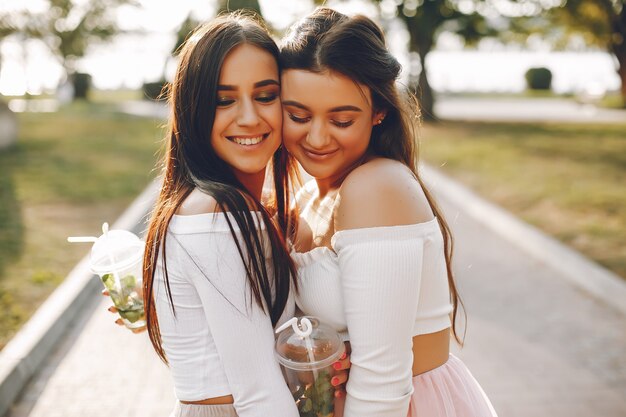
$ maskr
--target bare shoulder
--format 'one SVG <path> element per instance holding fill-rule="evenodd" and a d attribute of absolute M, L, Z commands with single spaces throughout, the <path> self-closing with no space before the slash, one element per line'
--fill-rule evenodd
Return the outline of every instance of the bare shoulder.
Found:
<path fill-rule="evenodd" d="M 196 188 L 189 195 L 183 202 L 178 209 L 176 214 L 185 216 L 216 212 L 218 208 L 217 202 L 214 197 L 203 192 Z"/>
<path fill-rule="evenodd" d="M 379 158 L 366 163 L 355 169 L 348 175 L 340 187 L 338 200 L 335 210 L 335 229 L 339 230 L 383 226 L 391 226 L 421 223 L 431 220 L 434 216 L 421 186 L 408 167 L 397 161 L 383 158 Z"/>

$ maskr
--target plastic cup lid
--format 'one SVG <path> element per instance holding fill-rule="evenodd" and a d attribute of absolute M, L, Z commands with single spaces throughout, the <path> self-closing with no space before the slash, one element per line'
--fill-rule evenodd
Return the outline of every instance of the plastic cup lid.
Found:
<path fill-rule="evenodd" d="M 329 326 L 322 323 L 316 317 L 303 317 L 298 324 L 298 318 L 293 318 L 278 329 L 279 335 L 276 342 L 275 355 L 278 361 L 287 368 L 297 370 L 315 370 L 327 367 L 339 359 L 345 350 L 344 344 L 336 331 Z M 309 330 L 305 319 L 309 321 L 311 325 Z"/>
<path fill-rule="evenodd" d="M 93 272 L 100 275 L 122 270 L 138 262 L 142 261 L 144 250 L 144 243 L 134 234 L 125 230 L 110 230 L 108 233 L 101 235 L 92 246 L 90 257 L 90 264 Z"/>

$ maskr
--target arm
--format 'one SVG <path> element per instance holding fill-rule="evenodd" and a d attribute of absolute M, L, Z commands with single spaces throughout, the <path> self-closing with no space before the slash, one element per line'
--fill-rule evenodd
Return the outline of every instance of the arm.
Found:
<path fill-rule="evenodd" d="M 294 400 L 286 386 L 278 364 L 274 357 L 274 333 L 270 318 L 254 301 L 249 290 L 243 264 L 236 249 L 235 243 L 230 233 L 201 233 L 184 236 L 184 241 L 179 241 L 180 246 L 193 260 L 184 271 L 191 280 L 200 297 L 205 315 L 233 395 L 235 408 L 239 417 L 261 417 L 272 415 L 294 417 L 298 415 Z"/>
<path fill-rule="evenodd" d="M 423 239 L 408 233 L 401 226 L 424 222 L 432 218 L 429 207 L 422 198 L 419 187 L 403 166 L 392 163 L 371 165 L 367 164 L 352 172 L 340 189 L 340 204 L 336 212 L 336 226 L 338 231 L 334 243 L 339 259 L 346 317 L 352 348 L 352 368 L 346 388 L 347 394 L 344 416 L 349 417 L 406 417 L 412 391 L 412 333 L 419 296 L 423 254 Z"/>

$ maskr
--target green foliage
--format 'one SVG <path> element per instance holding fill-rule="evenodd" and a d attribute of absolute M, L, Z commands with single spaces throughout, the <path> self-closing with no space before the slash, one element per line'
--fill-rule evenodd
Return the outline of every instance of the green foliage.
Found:
<path fill-rule="evenodd" d="M 565 0 L 561 5 L 554 7 L 545 7 L 541 0 L 531 0 L 537 11 L 530 16 L 523 16 L 512 20 L 512 28 L 519 34 L 539 33 L 556 47 L 566 47 L 573 36 L 581 37 L 587 45 L 600 47 L 613 54 L 617 61 L 618 67 L 617 71 L 622 83 L 621 93 L 622 97 L 622 106 L 626 108 L 626 6 L 624 0 Z"/>
<path fill-rule="evenodd" d="M 74 73 L 76 61 L 84 56 L 88 50 L 89 45 L 95 42 L 109 40 L 120 31 L 116 21 L 114 12 L 117 7 L 124 5 L 137 5 L 136 0 L 89 0 L 85 2 L 77 2 L 70 0 L 47 0 L 48 6 L 46 11 L 38 13 L 23 12 L 18 16 L 9 16 L 18 22 L 16 28 L 23 36 L 42 40 L 49 49 L 59 60 L 69 74 Z"/>
<path fill-rule="evenodd" d="M 218 0 L 218 13 L 229 11 L 244 10 L 248 10 L 253 11 L 260 16 L 262 15 L 260 7 L 258 0 Z"/>
<path fill-rule="evenodd" d="M 300 417 L 319 417 L 332 416 L 334 409 L 334 389 L 331 383 L 331 375 L 325 371 L 319 371 L 317 379 L 311 384 L 301 386 L 293 395 L 298 408 Z"/>
<path fill-rule="evenodd" d="M 525 74 L 525 78 L 527 83 L 527 87 L 532 90 L 551 90 L 552 72 L 548 68 L 542 67 L 537 67 L 528 69 Z"/>
<path fill-rule="evenodd" d="M 434 119 L 434 97 L 429 83 L 425 65 L 426 57 L 434 47 L 438 34 L 443 31 L 449 31 L 457 34 L 464 38 L 467 43 L 472 44 L 486 36 L 494 36 L 496 32 L 480 12 L 481 6 L 485 6 L 485 0 L 472 0 L 463 4 L 470 7 L 461 8 L 459 2 L 446 0 L 397 0 L 373 0 L 380 5 L 382 10 L 389 10 L 395 6 L 395 15 L 405 23 L 410 36 L 409 47 L 411 51 L 418 53 L 422 70 L 417 79 L 411 80 L 411 88 L 414 89 L 420 102 L 423 116 L 427 119 Z"/>
<path fill-rule="evenodd" d="M 143 97 L 147 99 L 157 100 L 165 98 L 162 95 L 166 88 L 169 83 L 165 80 L 161 80 L 154 82 L 145 82 L 142 86 Z"/>
<path fill-rule="evenodd" d="M 181 24 L 177 31 L 177 35 L 176 42 L 172 50 L 172 55 L 177 55 L 179 49 L 194 29 L 198 26 L 200 22 L 194 18 L 190 13 L 186 18 Z"/>

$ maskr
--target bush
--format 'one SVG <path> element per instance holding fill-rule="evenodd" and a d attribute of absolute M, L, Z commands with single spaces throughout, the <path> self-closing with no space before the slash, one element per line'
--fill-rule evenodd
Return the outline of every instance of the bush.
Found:
<path fill-rule="evenodd" d="M 547 68 L 543 67 L 529 68 L 525 74 L 525 78 L 527 83 L 527 87 L 532 90 L 551 90 L 552 72 Z"/>
<path fill-rule="evenodd" d="M 160 81 L 144 83 L 142 87 L 143 97 L 147 99 L 157 100 L 165 98 L 160 95 L 164 92 L 167 85 L 168 84 L 166 80 L 160 80 Z"/>
<path fill-rule="evenodd" d="M 74 88 L 74 99 L 87 99 L 88 92 L 91 86 L 91 75 L 86 73 L 75 73 L 71 75 L 72 84 Z"/>

